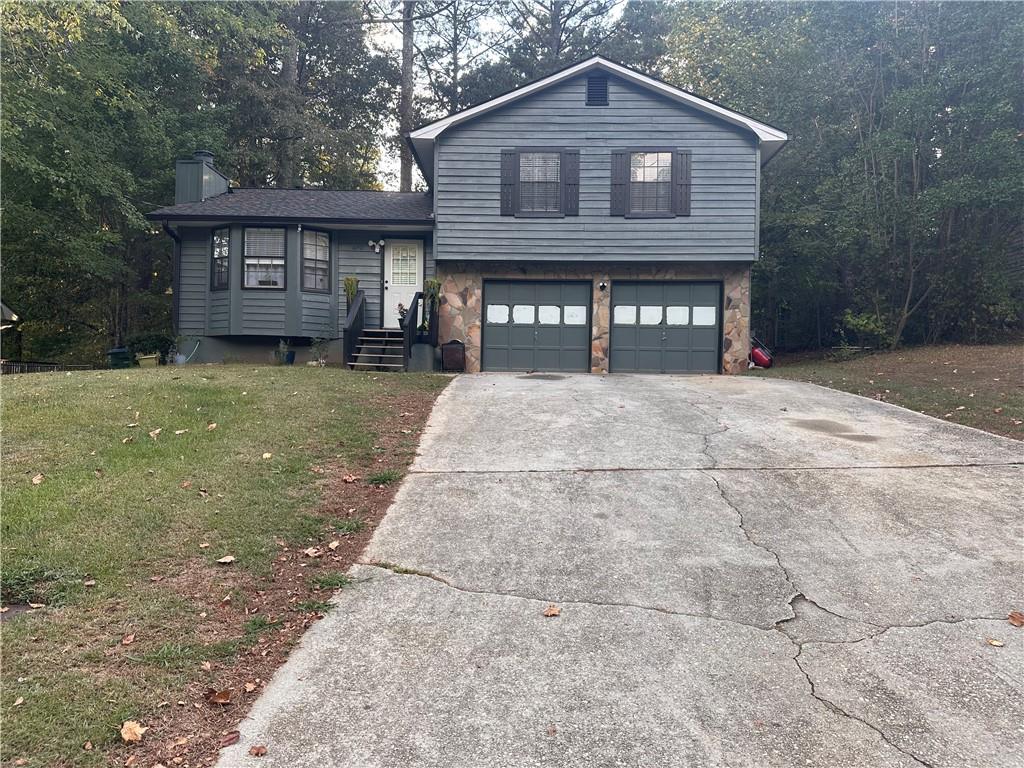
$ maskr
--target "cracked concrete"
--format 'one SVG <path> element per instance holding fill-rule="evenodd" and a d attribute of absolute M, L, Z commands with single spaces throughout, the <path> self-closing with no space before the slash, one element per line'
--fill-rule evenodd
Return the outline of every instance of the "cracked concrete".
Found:
<path fill-rule="evenodd" d="M 261 766 L 1016 766 L 1024 719 L 1024 632 L 1005 621 L 1006 612 L 1024 605 L 1020 488 L 1024 473 L 1020 444 L 852 396 L 807 385 L 729 377 L 567 377 L 559 381 L 482 374 L 457 378 L 436 406 L 414 468 L 332 612 L 311 630 L 241 727 L 242 741 L 223 752 L 220 766 L 247 765 L 249 745 L 267 745 Z M 557 619 L 542 616 L 551 601 L 563 609 Z"/>

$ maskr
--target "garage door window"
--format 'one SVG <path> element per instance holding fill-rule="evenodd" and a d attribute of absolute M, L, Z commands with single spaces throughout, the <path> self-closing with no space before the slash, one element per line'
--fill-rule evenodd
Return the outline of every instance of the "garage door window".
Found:
<path fill-rule="evenodd" d="M 504 324 L 508 323 L 509 317 L 509 306 L 502 304 L 491 304 L 487 306 L 487 312 L 486 319 L 489 324 Z"/>
<path fill-rule="evenodd" d="M 563 309 L 564 318 L 562 322 L 566 325 L 581 326 L 586 324 L 586 315 L 587 311 L 585 306 L 566 305 Z"/>
<path fill-rule="evenodd" d="M 560 310 L 558 306 L 550 305 L 540 305 L 538 308 L 538 322 L 543 325 L 558 325 L 560 321 Z"/>
<path fill-rule="evenodd" d="M 689 307 L 685 306 L 666 306 L 666 324 L 670 326 L 685 326 L 689 324 Z"/>
<path fill-rule="evenodd" d="M 716 308 L 712 306 L 695 306 L 693 309 L 693 326 L 714 326 L 716 322 Z"/>
<path fill-rule="evenodd" d="M 637 307 L 634 305 L 617 305 L 614 309 L 613 323 L 620 325 L 635 325 L 637 316 Z"/>
<path fill-rule="evenodd" d="M 515 305 L 512 312 L 513 324 L 533 324 L 535 320 L 535 307 L 532 305 Z"/>
<path fill-rule="evenodd" d="M 662 320 L 662 306 L 640 306 L 640 325 L 653 326 L 660 325 Z"/>

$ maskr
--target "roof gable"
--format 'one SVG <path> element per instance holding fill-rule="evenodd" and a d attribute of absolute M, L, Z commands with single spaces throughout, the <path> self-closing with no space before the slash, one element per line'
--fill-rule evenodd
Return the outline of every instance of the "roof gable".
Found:
<path fill-rule="evenodd" d="M 651 91 L 678 103 L 685 105 L 753 133 L 762 149 L 762 163 L 767 162 L 788 140 L 787 134 L 781 130 L 624 66 L 598 56 L 568 67 L 544 78 L 412 131 L 407 138 L 427 179 L 432 176 L 434 141 L 447 130 L 507 105 L 521 100 L 564 81 L 595 71 L 603 71 Z"/>

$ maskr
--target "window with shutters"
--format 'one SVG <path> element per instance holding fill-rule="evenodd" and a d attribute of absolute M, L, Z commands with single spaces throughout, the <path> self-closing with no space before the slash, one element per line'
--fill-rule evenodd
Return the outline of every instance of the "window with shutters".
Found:
<path fill-rule="evenodd" d="M 561 209 L 562 194 L 561 173 L 561 152 L 521 152 L 519 156 L 519 212 L 524 213 L 558 213 Z"/>
<path fill-rule="evenodd" d="M 246 228 L 244 232 L 244 253 L 243 257 L 244 271 L 243 287 L 257 289 L 272 289 L 283 290 L 285 286 L 286 233 L 284 228 Z"/>
<path fill-rule="evenodd" d="M 211 264 L 211 290 L 226 290 L 229 286 L 229 248 L 230 236 L 228 228 L 213 230 L 212 239 Z"/>
<path fill-rule="evenodd" d="M 303 291 L 322 292 L 326 293 L 330 291 L 330 235 L 326 232 L 310 229 L 304 229 L 302 240 L 302 287 Z"/>
<path fill-rule="evenodd" d="M 689 150 L 666 148 L 635 148 L 611 151 L 611 164 L 610 212 L 612 216 L 623 216 L 631 218 L 667 218 L 690 215 L 691 177 L 691 154 Z"/>
<path fill-rule="evenodd" d="M 558 217 L 579 215 L 579 190 L 580 150 L 545 147 L 518 148 L 501 150 L 501 182 L 500 211 L 502 216 L 533 217 Z"/>
<path fill-rule="evenodd" d="M 631 152 L 630 157 L 629 202 L 629 211 L 633 214 L 659 214 L 670 215 L 672 211 L 672 152 Z"/>

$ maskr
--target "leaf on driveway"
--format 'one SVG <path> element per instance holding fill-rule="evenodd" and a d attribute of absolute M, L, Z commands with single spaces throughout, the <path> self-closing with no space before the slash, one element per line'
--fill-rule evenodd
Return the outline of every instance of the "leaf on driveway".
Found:
<path fill-rule="evenodd" d="M 121 737 L 125 743 L 140 742 L 148 728 L 141 725 L 138 721 L 129 720 L 123 722 L 120 732 Z"/>
<path fill-rule="evenodd" d="M 232 555 L 227 555 L 217 560 L 217 563 L 226 565 L 234 562 L 236 558 Z"/>
<path fill-rule="evenodd" d="M 558 617 L 560 614 L 560 608 L 552 603 L 545 608 L 543 612 L 543 616 L 548 617 Z"/>
<path fill-rule="evenodd" d="M 1004 643 L 1000 640 L 993 638 L 989 638 L 985 641 L 991 646 L 996 647 L 1003 647 Z"/>
<path fill-rule="evenodd" d="M 240 732 L 236 730 L 225 732 L 225 734 L 219 739 L 219 746 L 222 748 L 236 744 L 240 738 Z"/>
<path fill-rule="evenodd" d="M 1024 626 L 1024 612 L 1013 610 L 1008 615 L 1008 620 L 1011 625 L 1015 627 L 1020 627 Z"/>
<path fill-rule="evenodd" d="M 261 757 L 267 755 L 267 747 L 262 745 L 255 745 L 249 749 L 249 755 L 256 757 Z"/>
<path fill-rule="evenodd" d="M 33 485 L 38 485 L 42 483 L 44 479 L 44 476 L 41 472 L 33 477 L 31 481 Z"/>

